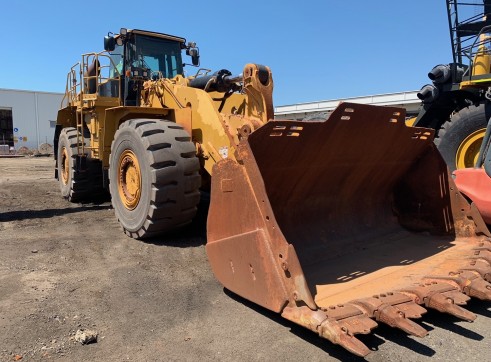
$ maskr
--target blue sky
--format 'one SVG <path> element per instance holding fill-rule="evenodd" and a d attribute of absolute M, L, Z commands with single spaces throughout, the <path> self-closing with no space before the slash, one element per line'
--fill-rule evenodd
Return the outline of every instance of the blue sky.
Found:
<path fill-rule="evenodd" d="M 359 0 L 345 1 L 339 0 L 227 1 L 223 0 L 195 1 L 100 1 L 14 1 L 0 0 L 2 15 L 0 26 L 2 48 L 0 60 L 0 88 L 63 92 L 69 68 L 79 60 L 82 53 L 99 51 L 103 50 L 103 38 L 109 31 L 118 32 L 121 27 L 142 29 L 182 36 L 197 43 L 200 49 L 202 67 L 217 70 L 225 68 L 236 74 L 241 73 L 244 65 L 250 61 L 271 66 L 275 83 L 274 96 L 275 106 L 332 99 L 415 90 L 429 82 L 426 75 L 434 65 L 451 62 L 451 48 L 444 0 L 381 0 L 369 1 Z"/>

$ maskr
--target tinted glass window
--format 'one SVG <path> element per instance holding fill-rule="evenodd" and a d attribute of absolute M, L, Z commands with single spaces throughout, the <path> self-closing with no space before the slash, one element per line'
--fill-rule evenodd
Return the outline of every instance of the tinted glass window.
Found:
<path fill-rule="evenodd" d="M 154 38 L 141 35 L 135 35 L 133 42 L 127 44 L 129 60 L 130 58 L 132 60 L 132 64 L 127 65 L 135 67 L 150 69 L 151 73 L 155 74 L 160 72 L 164 78 L 173 78 L 179 74 L 183 75 L 183 68 L 182 63 L 180 43 L 160 38 Z"/>

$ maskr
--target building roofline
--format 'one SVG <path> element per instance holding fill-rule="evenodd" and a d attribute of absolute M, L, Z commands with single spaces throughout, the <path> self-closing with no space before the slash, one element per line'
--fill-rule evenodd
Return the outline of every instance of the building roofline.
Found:
<path fill-rule="evenodd" d="M 348 102 L 377 105 L 401 105 L 411 103 L 418 103 L 422 102 L 417 97 L 417 91 L 406 91 L 404 92 L 400 92 L 374 95 L 354 97 L 345 98 L 312 102 L 301 103 L 290 105 L 286 105 L 275 107 L 274 111 L 275 115 L 307 112 L 324 111 L 332 110 L 338 106 L 340 102 Z"/>
<path fill-rule="evenodd" d="M 64 94 L 65 93 L 57 92 L 40 91 L 32 90 L 28 90 L 14 89 L 4 88 L 0 88 L 0 91 L 18 92 L 25 93 L 31 93 L 46 94 L 50 94 L 63 96 Z"/>

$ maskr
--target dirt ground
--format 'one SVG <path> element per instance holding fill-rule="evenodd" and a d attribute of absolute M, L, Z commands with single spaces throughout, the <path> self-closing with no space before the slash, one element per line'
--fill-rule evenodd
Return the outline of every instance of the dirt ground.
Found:
<path fill-rule="evenodd" d="M 53 177 L 53 160 L 49 158 L 20 158 L 16 159 L 0 159 L 0 361 L 179 361 L 254 361 L 273 360 L 296 361 L 354 361 L 361 360 L 316 335 L 246 301 L 225 290 L 214 278 L 205 255 L 207 201 L 203 198 L 196 221 L 184 231 L 145 242 L 130 239 L 124 235 L 114 217 L 110 202 L 84 205 L 69 203 L 60 197 L 57 182 Z M 430 311 L 419 324 L 431 331 L 427 337 L 418 339 L 384 326 L 377 327 L 372 334 L 359 338 L 374 351 L 365 359 L 369 361 L 489 361 L 491 348 L 491 303 L 474 301 L 467 307 L 479 316 L 473 324 Z M 75 340 L 77 330 L 92 330 L 98 333 L 97 343 L 83 345 Z"/>

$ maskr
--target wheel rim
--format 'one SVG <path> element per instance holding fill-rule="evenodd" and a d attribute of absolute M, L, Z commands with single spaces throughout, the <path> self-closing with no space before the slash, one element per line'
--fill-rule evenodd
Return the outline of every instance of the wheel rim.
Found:
<path fill-rule="evenodd" d="M 456 158 L 456 169 L 469 168 L 474 167 L 477 161 L 479 155 L 479 151 L 483 140 L 486 129 L 484 128 L 475 131 L 465 138 L 461 143 L 457 151 Z"/>
<path fill-rule="evenodd" d="M 133 210 L 138 205 L 141 194 L 141 174 L 137 156 L 130 150 L 125 150 L 120 156 L 118 165 L 118 190 L 120 198 L 124 206 L 129 210 Z"/>
<path fill-rule="evenodd" d="M 70 169 L 68 153 L 66 147 L 62 147 L 61 158 L 61 180 L 64 185 L 67 185 L 69 180 L 69 167 Z"/>

